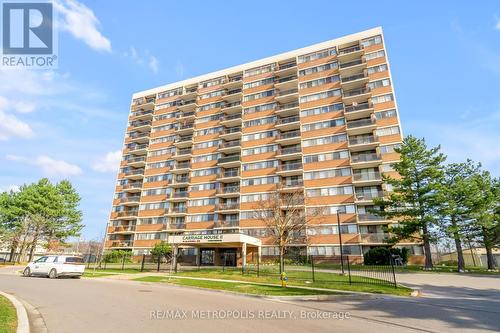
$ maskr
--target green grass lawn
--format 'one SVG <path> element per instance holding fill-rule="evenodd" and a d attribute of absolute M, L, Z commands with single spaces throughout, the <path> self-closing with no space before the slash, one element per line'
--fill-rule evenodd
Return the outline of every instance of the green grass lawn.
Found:
<path fill-rule="evenodd" d="M 102 277 L 116 275 L 116 274 L 109 272 L 105 272 L 97 271 L 96 269 L 95 273 L 93 270 L 86 270 L 83 275 L 81 276 L 90 278 L 97 277 Z"/>
<path fill-rule="evenodd" d="M 208 289 L 221 290 L 246 294 L 256 295 L 277 296 L 293 296 L 316 295 L 328 295 L 339 294 L 334 291 L 321 291 L 290 287 L 284 288 L 280 286 L 267 286 L 250 284 L 229 282 L 209 281 L 190 279 L 180 279 L 157 276 L 149 276 L 135 279 L 135 281 L 150 282 L 159 282 L 184 286 L 204 288 Z"/>
<path fill-rule="evenodd" d="M 12 304 L 6 297 L 0 296 L 0 333 L 12 333 L 16 332 L 17 328 L 17 316 L 15 308 Z"/>
<path fill-rule="evenodd" d="M 408 296 L 412 290 L 401 286 L 396 287 L 386 284 L 372 284 L 362 283 L 366 278 L 352 276 L 352 280 L 353 284 L 349 284 L 348 277 L 337 274 L 315 272 L 315 282 L 312 282 L 312 277 L 310 272 L 302 271 L 287 271 L 289 277 L 288 286 L 293 287 L 313 287 L 338 290 L 364 292 L 382 294 L 388 294 Z M 240 269 L 234 269 L 222 271 L 221 269 L 203 269 L 199 270 L 192 270 L 173 273 L 172 276 L 176 276 L 200 278 L 209 278 L 227 280 L 233 280 L 280 285 L 281 283 L 278 275 L 264 276 L 257 277 L 255 274 L 249 275 L 248 274 L 242 275 Z M 158 276 L 159 281 L 163 281 L 164 278 Z M 373 278 L 371 282 L 377 282 Z"/>

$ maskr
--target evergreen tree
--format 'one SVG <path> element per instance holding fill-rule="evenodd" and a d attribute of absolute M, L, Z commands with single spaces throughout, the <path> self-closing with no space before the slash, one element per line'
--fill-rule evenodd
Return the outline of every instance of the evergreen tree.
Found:
<path fill-rule="evenodd" d="M 389 193 L 387 199 L 375 199 L 373 203 L 382 209 L 375 213 L 388 218 L 397 221 L 398 225 L 387 228 L 393 235 L 391 242 L 406 239 L 419 240 L 423 242 L 425 258 L 425 269 L 433 268 L 430 245 L 432 237 L 432 232 L 436 224 L 437 212 L 440 205 L 438 190 L 444 176 L 443 163 L 446 158 L 440 151 L 440 146 L 428 149 L 424 139 L 419 139 L 409 135 L 403 141 L 402 145 L 394 150 L 400 154 L 400 161 L 394 164 L 394 170 L 398 172 L 401 178 L 384 177 L 385 181 L 392 186 L 393 191 Z"/>

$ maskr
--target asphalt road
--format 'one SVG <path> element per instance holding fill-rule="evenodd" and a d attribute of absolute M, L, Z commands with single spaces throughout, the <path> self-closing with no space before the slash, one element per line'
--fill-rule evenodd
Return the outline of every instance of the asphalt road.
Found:
<path fill-rule="evenodd" d="M 500 277 L 490 277 L 425 274 L 401 275 L 400 280 L 412 285 L 422 287 L 427 296 L 420 298 L 376 297 L 354 299 L 345 297 L 329 301 L 280 301 L 167 285 L 99 279 L 69 279 L 25 278 L 18 276 L 12 268 L 0 268 L 0 290 L 11 293 L 31 304 L 41 313 L 50 332 L 251 332 L 256 333 L 277 332 L 416 332 L 475 332 L 500 331 Z"/>

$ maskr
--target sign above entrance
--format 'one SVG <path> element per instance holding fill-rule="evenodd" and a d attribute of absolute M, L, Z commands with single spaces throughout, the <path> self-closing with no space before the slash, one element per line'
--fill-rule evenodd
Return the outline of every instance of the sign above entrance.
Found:
<path fill-rule="evenodd" d="M 223 236 L 225 235 L 219 234 L 206 234 L 204 235 L 183 235 L 182 238 L 182 242 L 185 243 L 191 243 L 196 242 L 203 243 L 222 242 L 224 237 Z"/>

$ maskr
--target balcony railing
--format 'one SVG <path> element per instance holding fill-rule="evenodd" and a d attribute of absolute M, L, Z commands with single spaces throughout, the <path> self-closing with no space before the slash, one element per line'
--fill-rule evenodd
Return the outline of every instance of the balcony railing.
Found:
<path fill-rule="evenodd" d="M 233 77 L 230 77 L 228 81 L 229 82 L 237 82 L 242 80 L 243 78 L 243 76 L 237 76 Z"/>
<path fill-rule="evenodd" d="M 184 198 L 188 197 L 189 193 L 188 191 L 182 191 L 178 192 L 174 192 L 172 195 L 173 198 Z"/>
<path fill-rule="evenodd" d="M 174 182 L 179 183 L 185 183 L 189 182 L 189 177 L 177 177 L 173 179 L 176 181 Z"/>
<path fill-rule="evenodd" d="M 295 75 L 291 75 L 293 76 L 290 76 L 283 78 L 278 79 L 277 82 L 278 84 L 287 82 L 292 81 L 297 79 L 297 76 Z"/>
<path fill-rule="evenodd" d="M 339 65 L 340 69 L 344 69 L 350 67 L 358 65 L 363 63 L 363 61 L 362 59 L 358 59 L 356 60 L 344 63 L 342 63 Z"/>
<path fill-rule="evenodd" d="M 292 154 L 301 153 L 301 148 L 300 146 L 298 147 L 288 147 L 280 149 L 278 153 L 281 155 L 285 155 Z"/>
<path fill-rule="evenodd" d="M 292 89 L 290 89 L 282 91 L 277 90 L 276 92 L 276 96 L 279 97 L 287 95 L 294 94 L 298 92 L 298 89 L 296 88 Z"/>
<path fill-rule="evenodd" d="M 370 92 L 370 89 L 368 88 L 358 88 L 360 89 L 355 89 L 347 91 L 346 90 L 343 94 L 344 98 L 347 97 L 351 97 L 366 94 Z"/>
<path fill-rule="evenodd" d="M 230 171 L 225 171 L 221 173 L 220 172 L 220 176 L 225 178 L 226 177 L 238 177 L 240 175 L 240 171 L 238 170 L 228 170 Z"/>
<path fill-rule="evenodd" d="M 224 142 L 220 144 L 220 148 L 228 148 L 233 147 L 240 146 L 241 142 L 240 140 L 232 140 L 234 141 L 230 141 Z"/>
<path fill-rule="evenodd" d="M 133 245 L 133 241 L 112 241 L 111 247 L 132 247 Z"/>
<path fill-rule="evenodd" d="M 368 137 L 353 138 L 349 138 L 349 144 L 353 145 L 368 144 L 373 143 L 377 141 L 375 136 L 366 136 Z"/>
<path fill-rule="evenodd" d="M 385 220 L 385 218 L 376 214 L 371 213 L 367 213 L 365 214 L 358 214 L 358 220 L 361 221 L 378 221 Z"/>
<path fill-rule="evenodd" d="M 227 91 L 226 96 L 231 95 L 237 94 L 242 92 L 242 89 L 240 88 L 236 89 L 235 89 Z"/>
<path fill-rule="evenodd" d="M 142 144 L 140 145 L 131 145 L 129 146 L 129 150 L 132 151 L 144 149 L 147 149 L 148 145 L 149 144 Z"/>
<path fill-rule="evenodd" d="M 372 119 L 359 119 L 361 120 L 349 121 L 347 123 L 347 128 L 349 129 L 367 126 L 375 125 L 375 121 Z"/>
<path fill-rule="evenodd" d="M 220 188 L 218 192 L 223 194 L 226 193 L 238 193 L 240 191 L 240 187 L 238 186 L 228 186 Z"/>
<path fill-rule="evenodd" d="M 186 207 L 172 207 L 171 209 L 171 213 L 186 213 L 187 209 Z"/>
<path fill-rule="evenodd" d="M 381 156 L 375 153 L 370 153 L 368 154 L 363 154 L 355 155 L 351 155 L 351 162 L 355 163 L 362 162 L 367 162 L 381 160 Z"/>
<path fill-rule="evenodd" d="M 241 127 L 234 127 L 232 128 L 226 128 L 223 132 L 222 134 L 228 134 L 241 132 Z"/>
<path fill-rule="evenodd" d="M 187 124 L 179 125 L 178 129 L 180 130 L 187 129 L 192 129 L 194 127 L 194 123 L 191 123 Z"/>
<path fill-rule="evenodd" d="M 240 161 L 240 157 L 239 155 L 236 155 L 232 156 L 228 156 L 217 159 L 219 164 L 224 163 L 232 162 L 236 161 Z"/>
<path fill-rule="evenodd" d="M 276 110 L 279 111 L 280 111 L 288 109 L 296 108 L 300 105 L 299 104 L 298 102 L 293 102 L 291 103 L 281 104 L 277 106 Z"/>
<path fill-rule="evenodd" d="M 197 88 L 195 87 L 192 88 L 184 89 L 184 92 L 182 93 L 187 94 L 195 93 L 197 92 Z"/>
<path fill-rule="evenodd" d="M 129 210 L 121 211 L 116 213 L 117 217 L 133 216 L 137 216 L 138 213 L 138 209 L 132 209 L 134 210 Z"/>
<path fill-rule="evenodd" d="M 288 62 L 290 63 L 281 64 L 277 70 L 282 70 L 290 68 L 297 66 L 296 62 Z"/>
<path fill-rule="evenodd" d="M 215 227 L 218 228 L 223 228 L 238 227 L 239 225 L 239 220 L 222 220 L 220 221 L 216 221 L 215 223 Z"/>
<path fill-rule="evenodd" d="M 175 142 L 184 142 L 191 141 L 193 137 L 191 136 L 180 136 L 176 138 Z"/>
<path fill-rule="evenodd" d="M 144 172 L 144 168 L 139 169 L 131 170 L 124 172 L 125 176 L 138 175 L 142 175 Z"/>
<path fill-rule="evenodd" d="M 169 229 L 185 229 L 186 226 L 185 223 L 169 223 L 167 227 Z"/>
<path fill-rule="evenodd" d="M 387 233 L 362 233 L 361 235 L 360 233 L 361 242 L 364 243 L 383 243 L 385 239 L 389 238 L 391 234 Z"/>
<path fill-rule="evenodd" d="M 146 137 L 150 134 L 147 132 L 134 132 L 129 134 L 129 138 L 135 139 L 136 138 Z"/>
<path fill-rule="evenodd" d="M 339 49 L 338 53 L 339 55 L 343 55 L 359 51 L 362 48 L 359 46 L 354 46 L 346 48 L 342 49 Z"/>
<path fill-rule="evenodd" d="M 224 203 L 218 204 L 217 209 L 220 210 L 236 210 L 240 208 L 240 203 L 236 202 L 237 203 Z"/>
<path fill-rule="evenodd" d="M 304 185 L 304 183 L 302 179 L 293 179 L 295 180 L 284 181 L 282 184 L 283 188 L 287 188 L 300 187 Z"/>
<path fill-rule="evenodd" d="M 384 194 L 383 191 L 375 191 L 371 192 L 356 192 L 356 194 L 355 195 L 357 200 L 371 200 L 375 198 L 383 198 Z"/>
<path fill-rule="evenodd" d="M 361 173 L 354 173 L 353 176 L 353 180 L 356 181 L 364 181 L 377 180 L 381 180 L 381 176 L 379 172 L 373 171 L 375 172 Z"/>
<path fill-rule="evenodd" d="M 144 115 L 153 114 L 153 110 L 137 110 L 139 111 L 135 111 L 131 113 L 131 116 L 136 117 L 134 116 L 139 116 Z"/>
<path fill-rule="evenodd" d="M 139 202 L 140 198 L 140 196 L 128 196 L 130 197 L 126 197 L 120 198 L 120 203 L 122 203 Z"/>
<path fill-rule="evenodd" d="M 142 188 L 142 182 L 132 182 L 134 183 L 130 183 L 121 185 L 122 188 L 125 189 L 138 189 Z"/>
<path fill-rule="evenodd" d="M 236 102 L 228 103 L 224 104 L 221 108 L 221 109 L 225 109 L 241 105 L 241 101 L 234 101 Z"/>
<path fill-rule="evenodd" d="M 299 116 L 292 116 L 290 117 L 282 118 L 278 119 L 278 124 L 286 124 L 290 123 L 297 122 L 300 120 Z"/>
<path fill-rule="evenodd" d="M 287 139 L 297 137 L 301 136 L 300 135 L 300 131 L 294 131 L 290 132 L 287 132 L 281 133 L 278 135 L 278 139 Z"/>
<path fill-rule="evenodd" d="M 195 115 L 195 112 L 194 111 L 190 111 L 188 112 L 184 112 L 178 115 L 180 116 L 177 117 L 181 118 L 186 117 L 190 117 Z"/>
<path fill-rule="evenodd" d="M 371 108 L 371 105 L 367 102 L 363 102 L 365 103 L 360 103 L 356 105 L 352 105 L 348 106 L 345 107 L 345 112 L 351 112 L 363 110 Z"/>
<path fill-rule="evenodd" d="M 241 119 L 241 114 L 237 113 L 238 114 L 226 115 L 220 120 L 222 121 L 226 121 L 236 119 Z"/>
<path fill-rule="evenodd" d="M 363 73 L 359 73 L 359 74 L 352 75 L 347 77 L 343 77 L 341 81 L 344 83 L 354 81 L 360 79 L 368 77 Z"/>
<path fill-rule="evenodd" d="M 180 100 L 178 104 L 180 106 L 186 106 L 191 104 L 195 104 L 196 102 L 196 100 L 194 99 L 186 101 L 183 100 Z"/>
<path fill-rule="evenodd" d="M 151 125 L 152 122 L 150 121 L 134 121 L 130 123 L 130 126 L 134 127 L 147 126 Z"/>
<path fill-rule="evenodd" d="M 137 226 L 132 225 L 130 226 L 114 226 L 113 228 L 113 232 L 122 232 L 135 231 L 136 227 Z"/>
<path fill-rule="evenodd" d="M 281 164 L 279 167 L 279 171 L 289 171 L 298 170 L 302 169 L 302 163 L 296 162 L 298 163 L 293 163 Z"/>
<path fill-rule="evenodd" d="M 178 150 L 176 155 L 178 156 L 183 155 L 188 155 L 192 153 L 192 150 L 190 149 L 180 149 Z"/>
<path fill-rule="evenodd" d="M 129 163 L 141 162 L 146 160 L 146 157 L 142 156 L 138 157 L 125 159 Z"/>
<path fill-rule="evenodd" d="M 191 164 L 189 162 L 185 162 L 183 163 L 179 163 L 175 164 L 174 169 L 179 169 L 190 168 Z"/>

